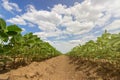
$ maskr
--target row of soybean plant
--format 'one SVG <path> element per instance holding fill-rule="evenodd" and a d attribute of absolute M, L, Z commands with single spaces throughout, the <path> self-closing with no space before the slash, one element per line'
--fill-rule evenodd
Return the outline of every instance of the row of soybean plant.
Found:
<path fill-rule="evenodd" d="M 21 34 L 22 30 L 21 28 L 16 25 L 11 25 L 7 26 L 5 21 L 4 20 L 0 18 L 0 64 L 4 70 L 8 64 L 9 63 L 11 62 L 12 63 L 11 65 L 17 66 L 15 65 L 18 61 L 19 63 L 19 65 L 23 65 L 24 63 L 27 64 L 31 63 L 33 61 L 39 61 L 50 58 L 56 56 L 60 55 L 61 53 L 58 51 L 48 43 L 41 40 L 37 35 L 33 35 L 33 33 L 28 33 L 24 35 Z"/>
<path fill-rule="evenodd" d="M 69 52 L 68 51 L 68 55 L 79 58 L 87 59 L 88 60 L 93 59 L 94 61 L 99 60 L 107 61 L 111 63 L 116 65 L 116 66 L 120 67 L 120 33 L 116 34 L 112 34 L 108 32 L 105 30 L 105 31 L 99 38 L 98 36 L 96 41 L 91 40 L 82 45 L 79 45 L 75 47 Z"/>

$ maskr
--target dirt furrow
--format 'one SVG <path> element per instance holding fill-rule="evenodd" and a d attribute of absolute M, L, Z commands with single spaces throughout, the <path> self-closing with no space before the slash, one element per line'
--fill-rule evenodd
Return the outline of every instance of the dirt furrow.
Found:
<path fill-rule="evenodd" d="M 39 62 L 34 62 L 27 66 L 16 69 L 3 74 L 0 74 L 0 80 L 118 80 L 120 79 L 119 74 L 119 70 L 117 73 L 112 71 L 115 69 L 108 70 L 110 71 L 107 73 L 104 72 L 104 70 L 107 70 L 101 67 L 95 63 L 90 64 L 92 63 L 90 62 L 82 61 L 70 59 L 68 56 L 63 55 L 61 56 L 55 57 L 51 59 L 45 61 Z M 108 78 L 109 75 L 113 76 Z M 106 78 L 104 78 L 105 76 Z"/>

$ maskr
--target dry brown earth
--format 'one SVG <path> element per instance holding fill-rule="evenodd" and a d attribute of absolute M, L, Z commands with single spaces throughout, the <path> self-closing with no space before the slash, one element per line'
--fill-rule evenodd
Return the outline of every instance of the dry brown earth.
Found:
<path fill-rule="evenodd" d="M 102 72 L 101 74 L 102 76 L 98 75 L 96 72 L 96 71 L 100 69 L 98 66 L 99 65 L 92 64 L 92 66 L 86 64 L 90 64 L 88 63 L 82 62 L 78 63 L 78 61 L 74 61 L 67 56 L 63 55 L 61 56 L 55 57 L 51 59 L 40 62 L 34 62 L 27 66 L 19 68 L 3 74 L 0 74 L 0 80 L 120 80 L 119 73 L 119 72 L 114 74 L 113 72 L 113 76 L 107 78 L 106 75 L 104 75 L 105 73 L 102 75 Z M 106 78 L 104 78 L 105 76 Z"/>

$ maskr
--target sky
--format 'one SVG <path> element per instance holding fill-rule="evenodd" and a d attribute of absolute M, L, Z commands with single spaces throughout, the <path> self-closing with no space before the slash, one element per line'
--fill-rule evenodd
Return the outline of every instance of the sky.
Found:
<path fill-rule="evenodd" d="M 69 51 L 74 47 L 80 44 L 83 44 L 89 40 L 96 40 L 97 37 L 101 35 L 104 31 L 105 30 L 112 33 L 119 33 L 120 31 L 120 4 L 119 6 L 120 0 L 23 0 L 0 0 L 0 17 L 6 20 L 7 24 L 8 25 L 12 24 L 16 24 L 23 29 L 22 34 L 24 35 L 25 33 L 32 32 L 43 40 L 50 43 L 53 46 L 60 51 L 64 53 L 68 52 Z"/>

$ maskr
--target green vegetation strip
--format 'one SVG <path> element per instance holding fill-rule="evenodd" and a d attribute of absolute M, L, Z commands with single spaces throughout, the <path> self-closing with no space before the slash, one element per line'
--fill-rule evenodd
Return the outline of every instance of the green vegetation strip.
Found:
<path fill-rule="evenodd" d="M 47 42 L 45 42 L 38 37 L 37 35 L 33 35 L 33 33 L 28 33 L 24 35 L 21 34 L 22 30 L 21 28 L 16 25 L 11 25 L 7 26 L 5 21 L 4 20 L 0 18 L 0 69 L 6 69 L 7 66 L 9 66 L 15 67 L 19 65 L 20 66 L 25 64 L 29 64 L 33 61 L 39 61 L 53 57 L 60 55 L 61 53 L 58 51 Z M 10 68 L 12 67 L 8 67 Z"/>
<path fill-rule="evenodd" d="M 96 61 L 100 60 L 106 62 L 108 62 L 115 65 L 115 66 L 120 68 L 120 33 L 118 34 L 114 34 L 108 33 L 105 29 L 105 31 L 100 38 L 99 36 L 96 41 L 91 40 L 87 42 L 83 45 L 81 45 L 74 47 L 71 51 L 67 53 L 67 55 L 78 58 L 89 60 Z"/>

